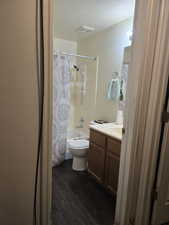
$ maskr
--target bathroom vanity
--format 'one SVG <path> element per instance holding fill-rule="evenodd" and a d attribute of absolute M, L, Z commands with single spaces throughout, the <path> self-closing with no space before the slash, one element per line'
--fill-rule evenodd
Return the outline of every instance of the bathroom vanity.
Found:
<path fill-rule="evenodd" d="M 110 124 L 106 124 L 108 125 L 91 125 L 90 128 L 90 149 L 88 155 L 88 172 L 101 184 L 108 190 L 113 194 L 117 194 L 118 178 L 119 174 L 120 156 L 121 147 L 122 133 L 122 127 L 117 127 Z"/>

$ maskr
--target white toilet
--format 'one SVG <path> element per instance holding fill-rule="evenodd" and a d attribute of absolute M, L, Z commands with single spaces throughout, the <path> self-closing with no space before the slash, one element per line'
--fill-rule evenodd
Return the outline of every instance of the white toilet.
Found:
<path fill-rule="evenodd" d="M 89 140 L 83 139 L 70 139 L 72 140 L 68 140 L 68 146 L 69 150 L 71 153 L 73 157 L 73 162 L 72 169 L 76 171 L 83 171 L 87 169 L 87 155 L 89 148 Z"/>

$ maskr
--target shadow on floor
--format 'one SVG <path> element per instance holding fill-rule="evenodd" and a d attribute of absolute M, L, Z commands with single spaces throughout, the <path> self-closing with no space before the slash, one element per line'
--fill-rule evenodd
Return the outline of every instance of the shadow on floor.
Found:
<path fill-rule="evenodd" d="M 86 173 L 88 172 L 76 172 L 71 169 L 72 159 L 64 162 L 61 166 L 53 168 L 53 176 L 52 211 L 52 225 L 112 225 L 113 223 L 115 207 L 115 200 Z"/>

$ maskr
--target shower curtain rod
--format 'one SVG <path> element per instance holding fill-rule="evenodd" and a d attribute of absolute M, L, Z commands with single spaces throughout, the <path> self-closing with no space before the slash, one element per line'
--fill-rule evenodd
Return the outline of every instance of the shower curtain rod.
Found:
<path fill-rule="evenodd" d="M 58 53 L 56 52 L 53 54 L 56 55 L 59 53 L 62 54 L 60 55 L 65 55 L 77 57 L 91 60 L 97 60 L 97 57 L 86 56 L 74 54 L 70 54 L 65 52 L 58 52 Z"/>

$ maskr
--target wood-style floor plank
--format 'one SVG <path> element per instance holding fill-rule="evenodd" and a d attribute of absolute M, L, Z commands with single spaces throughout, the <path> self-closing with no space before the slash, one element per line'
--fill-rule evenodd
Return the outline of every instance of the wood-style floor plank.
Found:
<path fill-rule="evenodd" d="M 115 207 L 115 200 L 86 173 L 88 172 L 76 172 L 71 169 L 72 159 L 64 162 L 61 166 L 53 168 L 53 178 L 52 209 L 52 225 L 112 225 L 113 223 Z"/>

